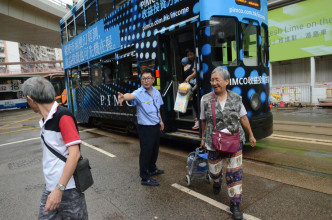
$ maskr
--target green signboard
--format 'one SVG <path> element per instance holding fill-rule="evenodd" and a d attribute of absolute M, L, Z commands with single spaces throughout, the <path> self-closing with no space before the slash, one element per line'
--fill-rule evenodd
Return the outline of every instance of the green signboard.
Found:
<path fill-rule="evenodd" d="M 294 4 L 269 11 L 269 30 L 270 52 L 270 58 L 271 62 L 285 60 L 332 54 L 332 0 L 307 0 Z"/>

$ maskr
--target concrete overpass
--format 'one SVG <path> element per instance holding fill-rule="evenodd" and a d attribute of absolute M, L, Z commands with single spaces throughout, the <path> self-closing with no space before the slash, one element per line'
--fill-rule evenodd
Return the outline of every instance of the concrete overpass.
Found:
<path fill-rule="evenodd" d="M 4 40 L 39 45 L 54 48 L 61 48 L 60 33 L 59 21 L 68 11 L 63 7 L 47 0 L 0 0 L 0 40 Z"/>

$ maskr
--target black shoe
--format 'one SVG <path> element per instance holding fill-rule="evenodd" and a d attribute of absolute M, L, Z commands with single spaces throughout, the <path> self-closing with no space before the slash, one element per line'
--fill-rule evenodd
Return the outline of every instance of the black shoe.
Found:
<path fill-rule="evenodd" d="M 151 175 L 149 176 L 159 175 L 160 174 L 164 174 L 164 170 L 157 169 L 155 170 L 149 174 Z"/>
<path fill-rule="evenodd" d="M 213 193 L 216 195 L 220 193 L 221 189 L 221 183 L 219 182 L 215 183 L 214 181 L 213 188 Z"/>
<path fill-rule="evenodd" d="M 241 220 L 243 219 L 243 215 L 242 212 L 241 212 L 238 204 L 235 204 L 231 202 L 230 206 L 230 210 L 233 214 L 233 219 L 236 220 Z"/>
<path fill-rule="evenodd" d="M 151 186 L 159 186 L 159 182 L 151 178 L 150 178 L 146 180 L 143 180 L 142 178 L 141 183 L 142 185 Z"/>

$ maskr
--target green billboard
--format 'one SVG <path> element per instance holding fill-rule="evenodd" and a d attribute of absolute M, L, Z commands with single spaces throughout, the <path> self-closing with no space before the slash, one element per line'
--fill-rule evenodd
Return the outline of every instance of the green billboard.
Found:
<path fill-rule="evenodd" d="M 269 30 L 270 52 L 270 62 L 285 60 L 332 54 L 332 0 L 307 0 L 301 2 L 280 8 L 269 11 Z"/>

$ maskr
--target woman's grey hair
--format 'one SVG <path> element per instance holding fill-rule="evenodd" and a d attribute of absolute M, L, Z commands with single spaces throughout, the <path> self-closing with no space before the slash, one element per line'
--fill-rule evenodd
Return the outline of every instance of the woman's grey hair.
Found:
<path fill-rule="evenodd" d="M 224 80 L 228 80 L 230 79 L 230 75 L 228 71 L 225 69 L 221 67 L 218 67 L 213 70 L 211 75 L 215 73 L 219 73 L 219 74 L 223 79 Z"/>
<path fill-rule="evenodd" d="M 25 81 L 22 87 L 23 92 L 25 96 L 29 96 L 35 101 L 40 104 L 52 103 L 54 100 L 55 95 L 55 91 L 53 86 L 50 81 L 42 77 L 32 77 Z"/>

